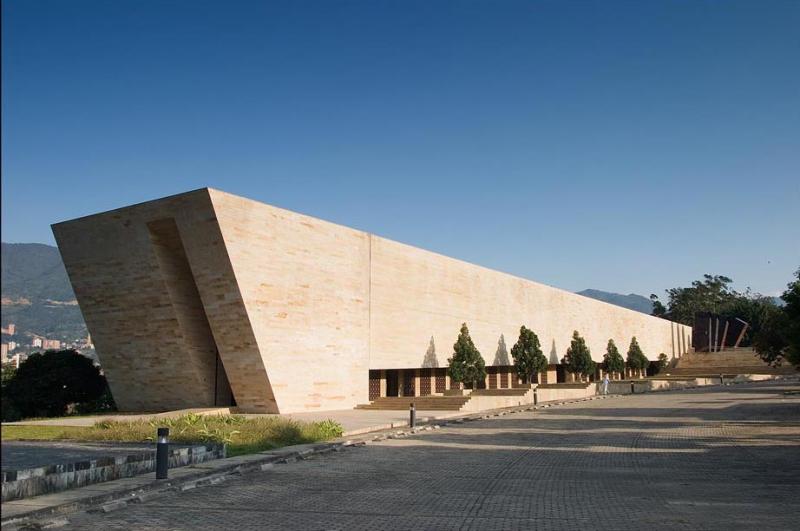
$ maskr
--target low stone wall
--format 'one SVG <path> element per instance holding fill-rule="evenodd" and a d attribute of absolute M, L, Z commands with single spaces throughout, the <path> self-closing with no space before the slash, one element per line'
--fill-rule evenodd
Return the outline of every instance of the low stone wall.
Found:
<path fill-rule="evenodd" d="M 587 384 L 562 384 L 540 385 L 537 389 L 537 398 L 539 403 L 561 400 L 567 400 L 583 398 L 593 396 L 597 394 L 595 382 Z"/>
<path fill-rule="evenodd" d="M 658 391 L 688 389 L 705 386 L 714 385 L 720 385 L 720 377 L 667 377 L 665 378 L 652 378 L 644 380 L 610 381 L 609 384 L 609 394 L 625 394 L 631 392 L 631 383 L 633 383 L 635 393 Z M 743 382 L 768 380 L 780 378 L 780 376 L 764 374 L 740 374 L 738 375 L 723 375 L 724 383 L 738 383 Z M 602 390 L 602 383 L 597 387 Z"/>
<path fill-rule="evenodd" d="M 474 393 L 470 394 L 470 400 L 459 410 L 462 412 L 476 412 L 480 411 L 525 405 L 533 403 L 533 392 L 530 388 L 524 395 L 510 395 L 506 396 L 500 395 L 486 395 Z"/>
<path fill-rule="evenodd" d="M 121 457 L 109 457 L 58 465 L 52 465 L 34 468 L 15 470 L 2 471 L 2 502 L 31 497 L 126 477 L 130 477 L 155 471 L 155 450 Z M 225 457 L 225 445 L 198 445 L 194 446 L 170 449 L 169 467 L 174 468 Z"/>

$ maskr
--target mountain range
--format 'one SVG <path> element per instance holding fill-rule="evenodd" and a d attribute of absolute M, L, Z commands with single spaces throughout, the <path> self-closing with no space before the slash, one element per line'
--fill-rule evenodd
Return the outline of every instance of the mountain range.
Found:
<path fill-rule="evenodd" d="M 650 299 L 641 295 L 631 293 L 627 295 L 593 289 L 586 289 L 577 293 L 577 294 L 640 312 L 650 315 L 652 312 L 653 305 Z"/>
<path fill-rule="evenodd" d="M 2 243 L 2 324 L 4 328 L 10 323 L 15 323 L 19 334 L 31 333 L 56 339 L 71 340 L 85 337 L 87 331 L 57 247 L 41 244 L 18 244 Z M 578 294 L 648 314 L 652 311 L 652 303 L 648 298 L 635 294 L 626 295 L 587 288 Z"/>
<path fill-rule="evenodd" d="M 17 331 L 16 335 L 28 335 L 33 334 L 63 341 L 69 341 L 86 338 L 87 330 L 78 306 L 59 252 L 56 247 L 42 244 L 14 244 L 2 243 L 1 266 L 0 280 L 2 284 L 2 325 L 5 329 L 9 323 L 15 323 Z"/>

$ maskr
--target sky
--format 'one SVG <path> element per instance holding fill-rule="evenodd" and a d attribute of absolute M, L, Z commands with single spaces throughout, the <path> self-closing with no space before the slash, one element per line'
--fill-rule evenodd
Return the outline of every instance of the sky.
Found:
<path fill-rule="evenodd" d="M 54 243 L 49 224 L 183 191 L 209 186 L 572 291 L 590 288 L 646 295 L 685 285 L 707 273 L 732 276 L 736 288 L 779 294 L 800 264 L 800 1 L 362 1 L 171 1 L 3 0 L 2 13 L 2 241 Z"/>

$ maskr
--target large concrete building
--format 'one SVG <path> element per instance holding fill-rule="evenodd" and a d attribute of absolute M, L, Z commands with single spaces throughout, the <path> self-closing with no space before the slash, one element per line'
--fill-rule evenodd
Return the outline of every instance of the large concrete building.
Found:
<path fill-rule="evenodd" d="M 152 411 L 194 407 L 235 405 L 243 412 L 291 412 L 350 408 L 382 395 L 421 395 L 442 392 L 451 385 L 444 371 L 462 321 L 468 323 L 474 342 L 484 356 L 490 373 L 485 384 L 491 388 L 512 386 L 510 350 L 523 323 L 538 334 L 552 367 L 544 377 L 552 381 L 575 329 L 584 336 L 595 360 L 601 361 L 608 339 L 613 338 L 623 352 L 634 335 L 651 360 L 662 352 L 676 358 L 689 349 L 690 328 L 359 231 L 211 189 L 202 189 L 53 225 L 53 231 L 79 303 L 119 408 L 130 411 Z"/>

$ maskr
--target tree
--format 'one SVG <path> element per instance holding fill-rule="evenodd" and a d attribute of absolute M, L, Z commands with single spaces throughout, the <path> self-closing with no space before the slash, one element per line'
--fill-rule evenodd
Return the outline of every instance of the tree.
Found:
<path fill-rule="evenodd" d="M 665 317 L 667 313 L 667 309 L 659 299 L 659 297 L 655 294 L 651 294 L 650 299 L 653 305 L 653 308 L 651 314 L 658 317 Z"/>
<path fill-rule="evenodd" d="M 668 356 L 664 353 L 660 353 L 657 359 L 657 374 L 661 373 L 668 366 L 669 360 Z"/>
<path fill-rule="evenodd" d="M 486 376 L 485 363 L 480 353 L 471 339 L 466 323 L 463 323 L 457 340 L 454 346 L 454 352 L 453 357 L 448 359 L 448 372 L 452 380 L 459 382 L 471 382 L 473 385 L 473 389 L 477 389 L 477 382 L 484 380 Z"/>
<path fill-rule="evenodd" d="M 535 375 L 546 370 L 548 364 L 547 359 L 543 354 L 538 337 L 533 331 L 522 325 L 518 340 L 511 350 L 511 354 L 514 361 L 514 365 L 517 375 L 525 381 L 534 383 Z"/>
<path fill-rule="evenodd" d="M 96 400 L 102 396 L 107 387 L 105 378 L 91 360 L 73 350 L 57 351 L 33 354 L 21 364 L 16 373 L 5 386 L 6 395 L 23 417 L 42 416 L 60 416 L 66 414 L 68 405 L 88 402 Z"/>
<path fill-rule="evenodd" d="M 624 360 L 614 342 L 613 339 L 609 339 L 607 347 L 607 351 L 604 355 L 603 362 L 603 366 L 608 373 L 623 373 L 625 364 Z"/>
<path fill-rule="evenodd" d="M 626 362 L 629 368 L 640 371 L 645 370 L 649 362 L 649 361 L 642 351 L 635 336 L 633 336 L 627 354 Z"/>
<path fill-rule="evenodd" d="M 800 268 L 795 272 L 796 279 L 787 285 L 787 290 L 780 296 L 784 303 L 783 307 L 775 307 L 765 314 L 762 325 L 756 334 L 753 343 L 756 351 L 763 361 L 778 367 L 782 362 L 786 361 L 796 366 L 800 366 Z"/>
<path fill-rule="evenodd" d="M 711 275 L 705 274 L 703 280 L 693 281 L 691 287 L 679 288 L 673 288 L 666 291 L 668 295 L 668 302 L 665 313 L 663 312 L 664 306 L 655 295 L 650 295 L 654 305 L 653 315 L 659 315 L 655 312 L 661 312 L 662 317 L 691 326 L 694 321 L 695 314 L 699 312 L 706 312 L 719 313 L 731 302 L 742 295 L 731 289 L 732 278 L 721 275 Z"/>
<path fill-rule="evenodd" d="M 573 374 L 587 376 L 594 373 L 595 369 L 595 364 L 591 357 L 590 351 L 584 340 L 577 331 L 574 331 L 572 340 L 565 356 L 562 360 L 562 364 L 566 366 L 567 370 Z"/>
<path fill-rule="evenodd" d="M 2 366 L 2 383 L 0 387 L 0 414 L 3 422 L 11 422 L 19 420 L 22 418 L 21 414 L 10 398 L 7 389 L 7 385 L 14 377 L 17 370 L 15 366 L 9 364 Z"/>

